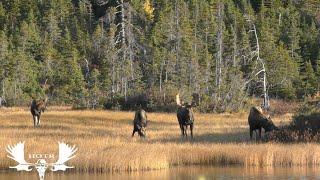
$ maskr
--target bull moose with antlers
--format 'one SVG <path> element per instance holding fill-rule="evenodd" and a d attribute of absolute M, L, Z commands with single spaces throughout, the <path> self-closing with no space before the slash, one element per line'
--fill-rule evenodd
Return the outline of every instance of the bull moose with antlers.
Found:
<path fill-rule="evenodd" d="M 195 100 L 195 95 L 193 95 L 193 98 L 192 103 L 184 103 L 186 104 L 181 103 L 179 94 L 177 94 L 176 97 L 176 102 L 178 106 L 177 112 L 177 116 L 179 124 L 181 131 L 182 136 L 183 136 L 187 137 L 187 133 L 188 125 L 190 128 L 190 132 L 192 139 L 193 137 L 193 133 L 194 121 L 195 119 L 193 113 L 192 107 L 193 107 L 196 105 Z"/>

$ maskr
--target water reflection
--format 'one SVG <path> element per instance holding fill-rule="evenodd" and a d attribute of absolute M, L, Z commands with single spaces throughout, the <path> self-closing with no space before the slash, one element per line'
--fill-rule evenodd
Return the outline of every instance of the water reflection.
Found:
<path fill-rule="evenodd" d="M 67 173 L 47 172 L 45 180 L 91 180 L 98 180 L 111 179 L 115 180 L 130 179 L 139 179 L 145 180 L 156 179 L 175 179 L 179 180 L 192 179 L 196 180 L 217 179 L 320 179 L 320 168 L 303 167 L 285 168 L 277 167 L 279 168 L 270 168 L 266 167 L 262 168 L 258 168 L 232 167 L 211 167 L 193 166 L 191 167 L 185 167 L 173 168 L 166 170 L 124 173 L 93 174 L 87 173 Z M 38 176 L 36 172 L 0 172 L 0 179 L 21 180 L 37 180 Z"/>

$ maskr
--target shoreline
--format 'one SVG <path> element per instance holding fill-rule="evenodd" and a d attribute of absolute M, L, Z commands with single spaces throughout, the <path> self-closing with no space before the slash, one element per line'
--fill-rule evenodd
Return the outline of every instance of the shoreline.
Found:
<path fill-rule="evenodd" d="M 262 170 L 266 169 L 270 170 L 289 169 L 293 170 L 298 169 L 310 169 L 314 170 L 316 169 L 320 169 L 320 164 L 318 165 L 310 165 L 312 166 L 305 165 L 283 166 L 244 166 L 239 164 L 227 165 L 210 165 L 192 164 L 194 165 L 189 164 L 191 165 L 186 165 L 172 166 L 168 168 L 158 169 L 154 169 L 127 171 L 107 171 L 103 172 L 95 171 L 80 171 L 76 170 L 58 171 L 55 172 L 47 170 L 46 173 L 61 174 L 79 174 L 100 175 L 105 175 L 103 174 L 110 175 L 126 174 L 145 173 L 149 173 L 165 171 L 171 171 L 179 169 L 190 169 L 190 168 L 194 169 L 208 168 L 208 169 L 212 168 L 223 169 L 227 168 L 228 169 L 236 169 L 257 170 Z M 25 171 L 19 171 L 7 169 L 0 169 L 0 174 L 23 173 L 29 173 Z M 36 172 L 36 170 L 32 170 L 31 172 Z"/>

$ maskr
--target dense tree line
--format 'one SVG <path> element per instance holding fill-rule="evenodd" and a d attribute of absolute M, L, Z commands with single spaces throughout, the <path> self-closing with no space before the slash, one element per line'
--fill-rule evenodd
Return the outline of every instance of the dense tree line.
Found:
<path fill-rule="evenodd" d="M 0 96 L 6 99 L 7 105 L 22 105 L 28 103 L 33 98 L 38 98 L 47 95 L 51 104 L 71 104 L 77 107 L 95 108 L 100 107 L 129 109 L 140 104 L 149 108 L 170 107 L 174 102 L 174 96 L 179 90 L 185 101 L 191 101 L 192 94 L 197 93 L 199 98 L 200 106 L 203 111 L 214 111 L 237 110 L 245 105 L 248 97 L 263 95 L 263 75 L 266 74 L 266 90 L 269 98 L 279 98 L 289 100 L 299 99 L 316 94 L 320 89 L 320 1 L 314 0 L 140 0 L 0 0 Z M 261 63 L 265 64 L 265 71 L 261 71 Z"/>

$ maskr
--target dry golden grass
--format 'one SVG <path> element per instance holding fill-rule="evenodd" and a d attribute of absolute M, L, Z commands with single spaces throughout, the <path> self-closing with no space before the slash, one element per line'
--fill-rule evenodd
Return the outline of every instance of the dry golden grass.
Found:
<path fill-rule="evenodd" d="M 149 122 L 147 132 L 147 138 L 131 137 L 133 127 L 132 123 L 134 112 L 117 112 L 100 110 L 96 111 L 88 110 L 74 111 L 70 109 L 51 107 L 42 115 L 41 127 L 34 129 L 31 114 L 27 108 L 14 108 L 0 109 L 0 148 L 0 169 L 5 169 L 16 164 L 6 156 L 5 147 L 9 144 L 14 144 L 20 141 L 26 141 L 26 156 L 30 153 L 54 153 L 57 158 L 58 148 L 57 142 L 62 141 L 79 146 L 77 157 L 67 163 L 75 166 L 77 171 L 86 171 L 95 172 L 143 170 L 167 168 L 171 166 L 196 164 L 209 165 L 224 165 L 239 164 L 245 166 L 291 166 L 320 165 L 320 144 L 292 144 L 254 143 L 249 141 L 249 132 L 247 122 L 247 113 L 229 114 L 195 114 L 194 140 L 181 138 L 178 123 L 175 114 L 157 113 L 148 113 Z M 289 122 L 292 115 L 288 114 L 274 119 L 277 125 Z M 35 161 L 26 157 L 29 162 Z"/>

